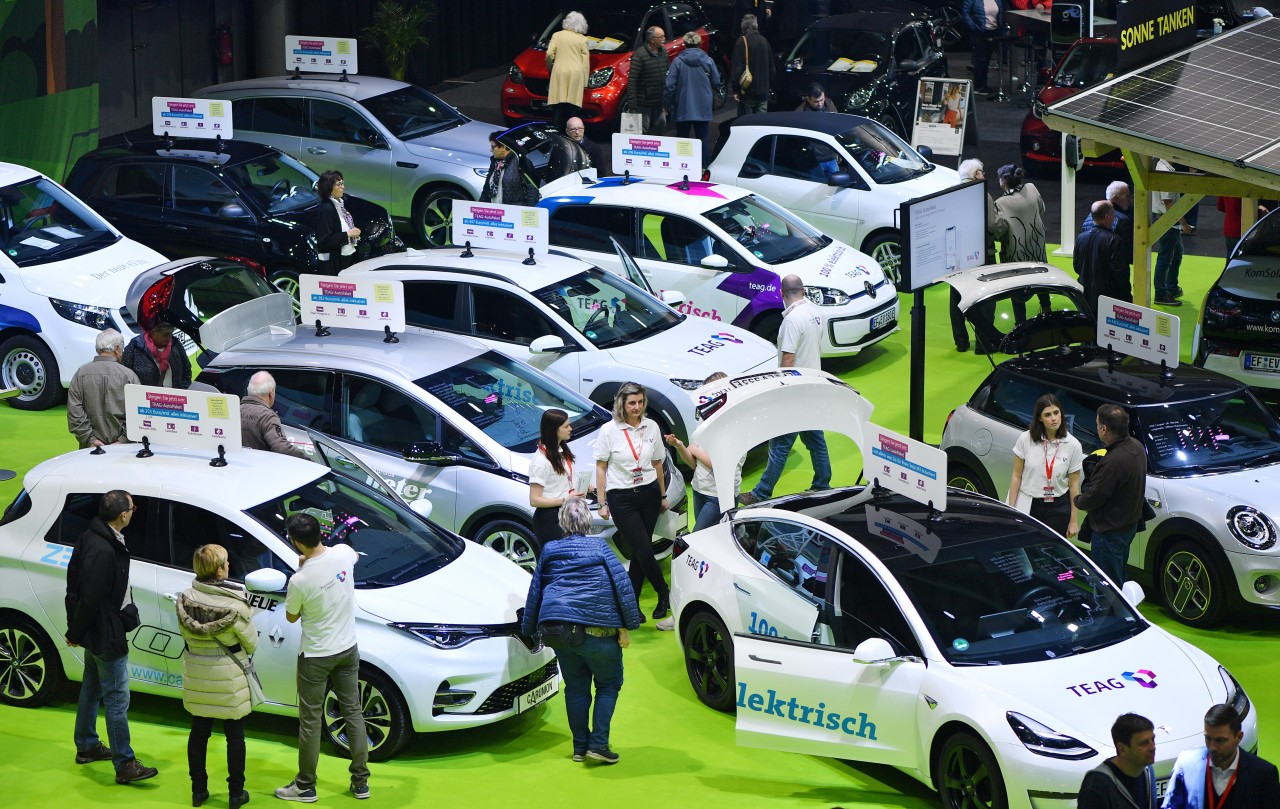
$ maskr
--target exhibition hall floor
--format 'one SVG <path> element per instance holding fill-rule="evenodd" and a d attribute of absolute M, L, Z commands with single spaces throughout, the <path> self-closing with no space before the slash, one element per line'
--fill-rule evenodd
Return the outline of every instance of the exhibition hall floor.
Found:
<path fill-rule="evenodd" d="M 652 620 L 637 631 L 626 654 L 626 681 L 613 722 L 612 745 L 622 758 L 618 765 L 573 764 L 563 702 L 559 697 L 521 717 L 484 729 L 418 736 L 395 761 L 372 765 L 371 794 L 379 807 L 545 807 L 606 805 L 612 809 L 652 809 L 656 806 L 742 807 L 933 807 L 937 801 L 931 791 L 891 768 L 737 747 L 732 717 L 701 706 L 689 686 L 675 636 L 654 630 Z M 110 763 L 73 764 L 74 686 L 54 705 L 33 711 L 0 706 L 0 767 L 11 806 L 184 806 L 191 798 L 185 758 L 188 718 L 178 700 L 135 694 L 130 717 L 135 751 L 146 764 L 160 768 L 159 777 L 130 787 L 115 786 Z M 1229 668 L 1246 688 L 1261 716 L 1261 753 L 1280 751 L 1280 693 L 1270 692 L 1280 651 L 1280 616 L 1252 613 L 1213 631 L 1192 630 L 1169 621 L 1150 601 L 1141 610 L 1155 622 L 1206 650 Z M 945 289 L 929 290 L 925 440 L 938 443 L 946 415 L 971 393 L 990 367 L 986 357 L 956 353 L 950 340 Z M 876 404 L 875 421 L 906 434 L 908 427 L 908 328 L 857 357 L 827 365 Z M 0 466 L 16 469 L 19 479 L 0 485 L 0 501 L 6 505 L 19 490 L 21 476 L 37 461 L 75 448 L 65 429 L 65 410 L 26 414 L 0 405 Z M 291 780 L 295 766 L 296 719 L 258 715 L 248 719 L 248 786 L 254 806 L 277 806 L 270 790 Z M 1181 317 L 1184 358 L 1205 291 L 1221 271 L 1222 259 L 1185 258 L 1181 278 L 1187 304 L 1173 311 Z M 346 762 L 326 754 L 321 758 L 319 796 L 321 805 L 348 805 Z M 224 748 L 216 734 L 210 752 L 211 807 L 226 807 Z M 780 494 L 808 487 L 808 458 L 798 443 L 778 490 Z M 852 484 L 855 477 L 847 442 L 833 445 L 836 484 Z M 744 471 L 748 487 L 762 471 L 763 457 Z M 910 323 L 910 295 L 903 295 L 902 322 Z M 655 597 L 647 589 L 641 602 L 651 611 Z"/>

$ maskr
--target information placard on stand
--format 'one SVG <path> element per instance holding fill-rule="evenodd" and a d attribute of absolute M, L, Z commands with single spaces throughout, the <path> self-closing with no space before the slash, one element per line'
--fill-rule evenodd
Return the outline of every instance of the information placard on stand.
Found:
<path fill-rule="evenodd" d="M 291 71 L 296 69 L 307 72 L 358 73 L 357 42 L 354 38 L 319 37 L 288 35 L 285 38 L 285 68 Z"/>
<path fill-rule="evenodd" d="M 452 208 L 453 216 L 452 240 L 455 245 L 463 245 L 469 243 L 471 247 L 486 247 L 525 252 L 532 248 L 536 253 L 546 253 L 549 248 L 549 235 L 548 212 L 542 208 L 481 202 L 455 201 Z"/>
<path fill-rule="evenodd" d="M 398 280 L 380 280 L 370 274 L 337 277 L 305 274 L 299 277 L 299 296 L 303 328 L 318 321 L 325 327 L 338 327 L 385 332 L 388 326 L 393 333 L 404 332 L 406 321 L 403 283 Z"/>
<path fill-rule="evenodd" d="M 215 454 L 220 446 L 227 452 L 241 450 L 240 401 L 236 396 L 190 389 L 186 390 L 129 384 L 125 386 L 126 435 L 130 441 L 141 442 L 145 438 L 153 445 L 169 445 L 208 450 Z"/>
<path fill-rule="evenodd" d="M 968 108 L 972 98 L 972 81 L 967 79 L 920 78 L 919 82 L 915 115 L 911 143 L 913 147 L 928 146 L 937 155 L 959 156 L 962 152 Z"/>
<path fill-rule="evenodd" d="M 700 180 L 702 175 L 702 142 L 696 139 L 616 133 L 612 134 L 612 166 L 614 174 L 620 175 L 626 172 L 645 177 Z"/>
<path fill-rule="evenodd" d="M 1097 342 L 1099 346 L 1157 363 L 1163 362 L 1169 370 L 1179 367 L 1180 319 L 1175 315 L 1101 295 L 1098 301 Z"/>
<path fill-rule="evenodd" d="M 929 504 L 938 511 L 945 511 L 946 505 L 947 456 L 943 450 L 902 435 L 874 423 L 869 423 L 865 433 L 867 445 L 862 448 L 867 477 L 883 487 L 922 503 Z"/>
<path fill-rule="evenodd" d="M 169 97 L 152 97 L 153 134 L 163 137 L 206 138 L 218 138 L 229 139 L 233 137 L 232 102 L 228 100 Z"/>

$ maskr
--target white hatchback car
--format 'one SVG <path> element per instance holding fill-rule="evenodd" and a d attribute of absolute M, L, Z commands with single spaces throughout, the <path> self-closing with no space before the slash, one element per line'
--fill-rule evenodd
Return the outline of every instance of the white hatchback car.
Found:
<path fill-rule="evenodd" d="M 690 181 L 688 185 L 664 180 L 610 177 L 588 182 L 575 173 L 544 185 L 539 206 L 548 210 L 551 245 L 624 276 L 627 272 L 611 241 L 616 239 L 636 260 L 653 290 L 683 293 L 687 301 L 677 308 L 681 312 L 747 329 L 773 343 L 782 318 L 781 278 L 792 273 L 803 279 L 808 297 L 822 308 L 824 323 L 821 348 L 823 356 L 851 356 L 897 330 L 898 304 L 896 289 L 872 258 L 823 234 L 776 203 L 734 186 Z"/>
<path fill-rule="evenodd" d="M 1083 775 L 1113 753 L 1109 730 L 1117 715 L 1131 710 L 1152 719 L 1158 730 L 1156 772 L 1163 790 L 1179 750 L 1200 745 L 1204 710 L 1227 701 L 1243 714 L 1246 748 L 1258 745 L 1257 715 L 1240 683 L 1211 657 L 1146 621 L 1135 608 L 1143 593 L 1135 582 L 1119 592 L 1085 556 L 1048 528 L 995 500 L 950 488 L 943 513 L 872 484 L 792 496 L 734 510 L 732 485 L 723 482 L 720 500 L 727 513 L 719 524 L 679 540 L 672 564 L 672 606 L 691 684 L 703 703 L 736 714 L 737 739 L 741 744 L 894 766 L 940 792 L 944 806 L 1074 807 Z M 804 376 L 732 380 L 723 396 L 711 399 L 693 439 L 710 450 L 717 465 L 729 466 L 772 433 L 759 425 L 785 424 L 788 430 L 838 426 L 869 454 L 866 423 L 851 414 L 870 411 L 870 403 L 835 378 L 808 371 Z"/>
<path fill-rule="evenodd" d="M 285 540 L 285 520 L 293 513 L 306 512 L 319 519 L 326 544 L 351 544 L 363 557 L 355 572 L 361 689 L 373 760 L 390 759 L 415 733 L 473 727 L 516 715 L 556 693 L 559 673 L 550 650 L 530 647 L 521 636 L 518 620 L 530 579 L 527 573 L 499 555 L 435 526 L 399 499 L 364 485 L 365 473 L 338 456 L 331 469 L 291 457 L 248 449 L 228 454 L 225 468 L 211 467 L 208 453 L 153 445 L 154 457 L 139 458 L 137 446 L 109 446 L 103 456 L 84 450 L 58 456 L 33 468 L 0 523 L 0 701 L 31 708 L 53 700 L 64 678 L 81 678 L 80 650 L 66 647 L 65 572 L 77 539 L 97 513 L 99 498 L 108 489 L 127 488 L 137 509 L 124 533 L 133 559 L 129 579 L 142 624 L 129 638 L 130 689 L 180 699 L 183 647 L 173 601 L 193 580 L 192 557 L 196 547 L 214 542 L 228 549 L 231 580 L 250 582 L 253 623 L 261 638 L 255 660 L 267 701 L 255 710 L 284 715 L 297 712 L 295 673 L 301 628 L 284 619 L 284 583 L 297 567 L 297 554 Z M 340 750 L 346 747 L 341 716 L 326 709 L 325 734 Z"/>
<path fill-rule="evenodd" d="M 46 409 L 60 403 L 76 370 L 95 357 L 94 340 L 102 329 L 115 328 L 131 339 L 135 325 L 123 307 L 128 286 L 139 273 L 167 261 L 159 253 L 129 239 L 79 199 L 52 180 L 29 168 L 0 162 L 0 389 L 17 388 L 22 392 L 8 400 L 11 406 L 28 410 Z"/>
<path fill-rule="evenodd" d="M 685 440 L 695 427 L 693 392 L 706 377 L 719 370 L 734 376 L 777 364 L 777 351 L 772 344 L 744 329 L 725 328 L 704 319 L 682 315 L 630 281 L 564 254 L 541 255 L 535 264 L 525 265 L 523 256 L 501 251 L 475 249 L 470 257 L 455 247 L 429 251 L 416 251 L 364 261 L 345 271 L 343 275 L 371 271 L 404 283 L 408 323 L 425 330 L 465 334 L 557 378 L 596 403 L 610 409 L 616 390 L 628 380 L 645 386 L 653 417 L 664 434 L 674 432 Z M 646 283 L 632 261 L 632 279 Z"/>

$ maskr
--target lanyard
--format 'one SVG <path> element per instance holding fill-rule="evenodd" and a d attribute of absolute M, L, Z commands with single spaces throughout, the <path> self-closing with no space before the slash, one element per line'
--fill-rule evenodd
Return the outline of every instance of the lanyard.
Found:
<path fill-rule="evenodd" d="M 1054 467 L 1056 463 L 1056 457 L 1058 453 L 1059 445 L 1058 441 L 1052 442 L 1045 442 L 1046 446 L 1044 451 L 1045 461 L 1045 474 L 1047 482 L 1051 485 L 1053 481 L 1052 477 Z M 1054 444 L 1054 454 L 1052 458 L 1049 457 L 1047 446 L 1050 443 Z"/>
<path fill-rule="evenodd" d="M 1215 793 L 1212 776 L 1212 768 L 1211 759 L 1206 761 L 1206 787 L 1205 796 L 1207 809 L 1220 809 L 1225 805 L 1228 795 L 1232 788 L 1239 770 L 1239 762 L 1233 771 L 1229 780 L 1221 795 L 1215 803 L 1214 797 Z"/>
<path fill-rule="evenodd" d="M 562 455 L 561 461 L 567 468 L 566 476 L 570 484 L 569 493 L 571 496 L 574 492 L 573 487 L 574 479 L 574 466 L 572 460 Z M 539 443 L 538 447 L 548 459 L 546 447 L 543 444 Z M 554 468 L 551 470 L 554 472 Z"/>
<path fill-rule="evenodd" d="M 634 459 L 639 464 L 639 455 L 630 438 L 629 431 L 624 425 L 623 434 L 627 441 Z"/>

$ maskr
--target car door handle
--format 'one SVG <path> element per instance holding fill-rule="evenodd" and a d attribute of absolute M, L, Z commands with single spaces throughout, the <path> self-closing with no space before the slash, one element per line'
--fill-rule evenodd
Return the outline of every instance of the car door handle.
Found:
<path fill-rule="evenodd" d="M 307 147 L 308 153 L 318 155 L 322 155 L 327 154 L 327 150 L 321 147 Z"/>
<path fill-rule="evenodd" d="M 164 593 L 163 597 L 170 602 L 177 603 L 180 595 L 173 593 Z"/>
<path fill-rule="evenodd" d="M 408 162 L 402 161 L 397 161 L 396 164 L 397 167 L 408 169 L 417 169 L 419 164 L 415 163 Z"/>
<path fill-rule="evenodd" d="M 766 663 L 778 665 L 781 665 L 781 661 L 770 659 L 760 657 L 753 654 L 749 654 L 748 656 L 750 660 L 761 663 Z"/>

